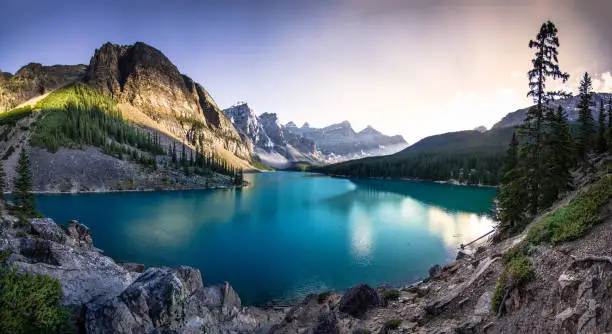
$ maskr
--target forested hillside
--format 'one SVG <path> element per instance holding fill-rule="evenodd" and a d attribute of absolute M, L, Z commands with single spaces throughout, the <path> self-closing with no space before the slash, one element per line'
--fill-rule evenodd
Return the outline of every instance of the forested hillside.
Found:
<path fill-rule="evenodd" d="M 356 160 L 327 166 L 315 170 L 334 175 L 354 177 L 378 177 L 411 178 L 436 181 L 451 179 L 461 183 L 491 185 L 496 185 L 499 181 L 499 170 L 502 164 L 504 152 L 512 136 L 512 127 L 488 131 L 483 133 L 473 130 L 448 133 L 428 137 L 393 155 Z"/>

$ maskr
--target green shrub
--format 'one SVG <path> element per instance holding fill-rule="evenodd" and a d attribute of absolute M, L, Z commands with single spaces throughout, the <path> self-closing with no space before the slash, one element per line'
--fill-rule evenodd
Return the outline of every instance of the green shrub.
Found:
<path fill-rule="evenodd" d="M 392 289 L 393 290 L 385 290 L 383 293 L 383 295 L 385 299 L 390 301 L 399 299 L 400 295 L 400 291 Z"/>
<path fill-rule="evenodd" d="M 384 327 L 388 329 L 395 329 L 399 328 L 400 324 L 401 324 L 402 320 L 398 319 L 393 319 L 388 321 L 387 320 L 384 324 Z"/>
<path fill-rule="evenodd" d="M 0 273 L 0 333 L 33 333 L 67 331 L 68 325 L 68 311 L 61 306 L 60 302 L 63 295 L 59 282 L 47 276 L 19 273 L 13 268 L 1 268 Z"/>
<path fill-rule="evenodd" d="M 0 265 L 4 265 L 13 253 L 12 250 L 8 249 L 0 251 Z"/>
<path fill-rule="evenodd" d="M 16 108 L 11 110 L 0 114 L 0 126 L 5 125 L 15 126 L 18 121 L 22 119 L 31 115 L 32 113 L 32 106 L 24 106 L 26 107 Z"/>
<path fill-rule="evenodd" d="M 535 278 L 535 273 L 531 264 L 525 255 L 519 253 L 515 253 L 514 257 L 507 258 L 505 264 L 504 270 L 502 274 L 498 279 L 497 284 L 492 299 L 492 307 L 495 312 L 497 312 L 501 306 L 502 300 L 506 292 L 513 288 L 520 287 L 526 284 Z"/>
<path fill-rule="evenodd" d="M 598 215 L 601 208 L 608 203 L 612 195 L 612 175 L 606 175 L 584 192 L 578 196 L 565 207 L 560 208 L 544 217 L 541 221 L 536 224 L 528 231 L 527 242 L 536 245 L 545 242 L 556 244 L 563 242 L 575 240 L 580 238 L 587 234 L 599 219 Z"/>
<path fill-rule="evenodd" d="M 318 303 L 321 304 L 323 303 L 328 299 L 331 294 L 330 290 L 325 292 L 323 292 L 318 295 L 317 298 Z"/>

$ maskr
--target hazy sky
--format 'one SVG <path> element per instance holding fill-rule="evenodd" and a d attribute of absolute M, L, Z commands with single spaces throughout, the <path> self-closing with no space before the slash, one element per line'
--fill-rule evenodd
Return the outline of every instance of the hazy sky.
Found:
<path fill-rule="evenodd" d="M 489 127 L 507 113 L 528 105 L 526 73 L 533 53 L 527 46 L 529 39 L 534 37 L 543 21 L 550 19 L 559 27 L 561 68 L 572 75 L 570 86 L 584 70 L 594 73 L 596 90 L 612 92 L 612 1 L 608 0 L 413 0 L 311 0 L 139 1 L 60 1 L 2 0 L 0 27 L 0 70 L 14 72 L 27 62 L 40 62 L 46 65 L 88 63 L 95 49 L 107 41 L 124 45 L 143 41 L 161 50 L 185 73 L 204 85 L 222 108 L 246 100 L 257 113 L 276 112 L 282 122 L 295 121 L 299 126 L 305 121 L 316 127 L 349 119 L 357 131 L 369 124 L 388 134 L 401 134 L 411 143 L 425 136 L 455 130 L 470 129 L 480 125 Z"/>

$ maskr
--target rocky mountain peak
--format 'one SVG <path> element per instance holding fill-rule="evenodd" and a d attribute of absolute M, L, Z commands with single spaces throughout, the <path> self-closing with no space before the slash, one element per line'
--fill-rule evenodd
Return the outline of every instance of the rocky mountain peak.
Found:
<path fill-rule="evenodd" d="M 372 127 L 373 126 L 368 125 L 368 126 L 358 133 L 358 135 L 365 135 L 372 136 L 370 135 L 382 136 L 383 134 L 377 130 Z"/>
<path fill-rule="evenodd" d="M 39 63 L 29 63 L 21 68 L 13 75 L 4 72 L 0 72 L 0 112 L 11 109 L 19 104 L 32 98 L 76 81 L 80 81 L 84 77 L 86 69 L 86 65 L 63 65 L 45 66 Z"/>
<path fill-rule="evenodd" d="M 302 125 L 301 129 L 308 129 L 310 128 L 310 124 L 307 122 L 306 122 Z"/>
<path fill-rule="evenodd" d="M 291 121 L 287 123 L 286 126 L 286 127 L 291 128 L 297 128 L 297 125 L 293 122 Z"/>
<path fill-rule="evenodd" d="M 176 136 L 187 139 L 194 145 L 199 141 L 217 142 L 239 157 L 249 159 L 250 153 L 245 145 L 241 143 L 240 137 L 230 120 L 223 114 L 207 91 L 199 84 L 187 76 L 181 74 L 176 66 L 159 50 L 142 42 L 138 42 L 132 45 L 120 45 L 107 43 L 97 49 L 90 62 L 85 80 L 87 84 L 112 96 L 121 103 L 127 103 L 135 107 L 155 120 L 174 130 Z M 209 148 L 213 145 L 202 145 Z"/>

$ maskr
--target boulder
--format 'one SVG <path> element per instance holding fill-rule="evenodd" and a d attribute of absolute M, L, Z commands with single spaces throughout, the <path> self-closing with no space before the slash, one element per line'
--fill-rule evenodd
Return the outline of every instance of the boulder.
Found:
<path fill-rule="evenodd" d="M 90 232 L 89 228 L 75 220 L 70 221 L 66 231 L 69 237 L 68 241 L 68 245 L 80 248 L 84 250 L 90 251 L 94 250 L 93 243 Z"/>
<path fill-rule="evenodd" d="M 463 250 L 459 250 L 456 257 L 456 260 L 462 260 L 460 259 L 468 258 L 472 256 L 471 252 L 461 249 Z"/>
<path fill-rule="evenodd" d="M 385 304 L 384 299 L 372 288 L 366 284 L 361 284 L 350 289 L 344 295 L 340 301 L 339 306 L 339 311 L 350 315 L 354 317 L 361 317 L 369 310 L 376 307 L 384 306 Z"/>
<path fill-rule="evenodd" d="M 38 236 L 42 239 L 51 241 L 63 244 L 66 242 L 67 236 L 64 230 L 51 219 L 49 218 L 35 218 L 30 221 L 31 230 L 33 234 Z"/>
<path fill-rule="evenodd" d="M 88 229 L 75 221 L 66 229 L 59 226 L 51 219 L 42 219 L 38 218 L 30 220 L 31 230 L 35 237 L 30 236 L 8 240 L 15 253 L 19 255 L 10 260 L 18 268 L 29 273 L 46 275 L 59 280 L 64 294 L 62 303 L 74 311 L 78 311 L 82 305 L 92 300 L 113 298 L 119 294 L 137 278 L 138 274 L 129 272 L 117 264 L 113 260 L 94 251 Z"/>
<path fill-rule="evenodd" d="M 120 294 L 114 298 L 101 302 L 88 303 L 85 318 L 85 327 L 88 333 L 149 333 L 153 332 L 210 333 L 251 333 L 281 320 L 281 315 L 273 311 L 265 311 L 254 308 L 241 308 L 239 297 L 230 285 L 226 283 L 204 288 L 199 270 L 190 267 L 183 266 L 174 268 L 164 267 L 153 267 L 148 269 L 135 281 Z"/>
<path fill-rule="evenodd" d="M 429 277 L 432 278 L 438 278 L 442 273 L 442 267 L 438 264 L 435 265 L 429 269 Z"/>
<path fill-rule="evenodd" d="M 335 313 L 331 312 L 327 312 L 322 314 L 318 317 L 317 322 L 312 332 L 314 334 L 340 334 L 340 330 L 338 326 L 338 321 Z"/>
<path fill-rule="evenodd" d="M 492 299 L 493 293 L 486 291 L 480 297 L 477 302 L 474 310 L 474 314 L 476 315 L 485 316 L 483 315 L 488 315 L 491 310 L 492 306 Z"/>

